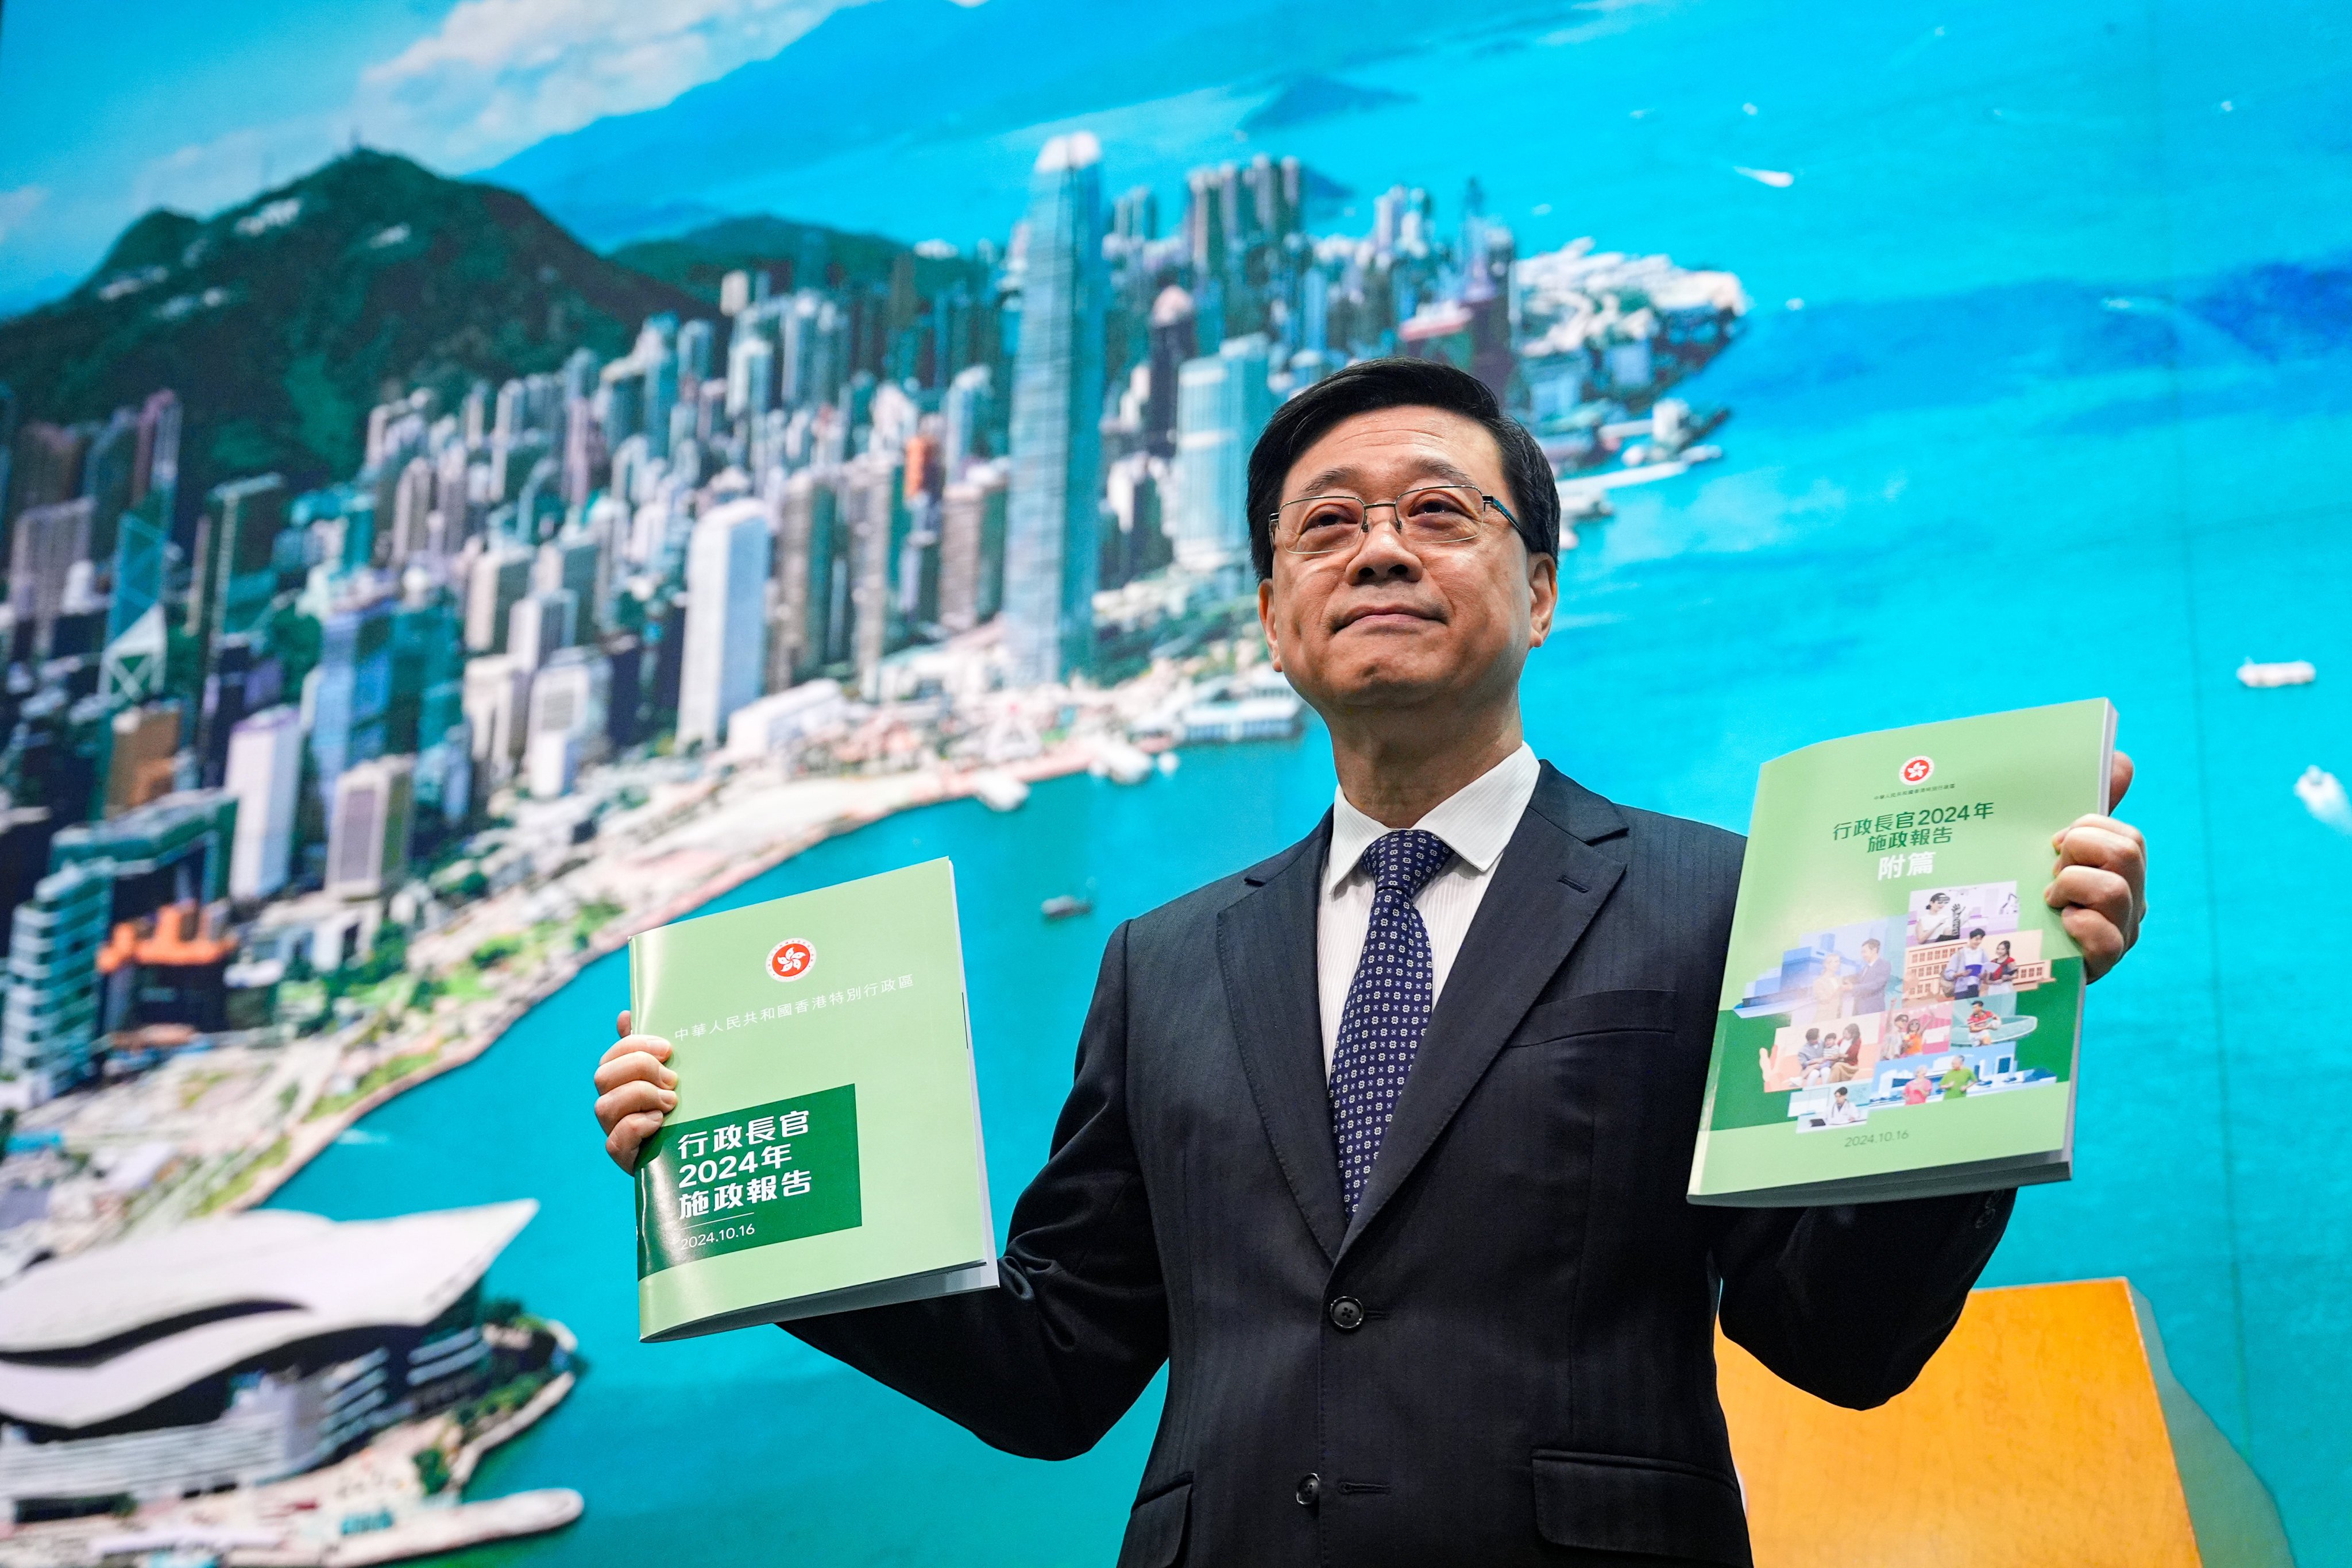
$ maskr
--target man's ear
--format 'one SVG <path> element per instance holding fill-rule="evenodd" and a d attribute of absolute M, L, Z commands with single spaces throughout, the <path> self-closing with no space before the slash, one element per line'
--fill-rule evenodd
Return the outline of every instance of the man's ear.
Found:
<path fill-rule="evenodd" d="M 1528 581 L 1530 592 L 1530 648 L 1542 647 L 1547 640 L 1558 605 L 1558 557 L 1553 554 L 1534 554 L 1528 558 Z"/>
<path fill-rule="evenodd" d="M 1271 577 L 1259 581 L 1257 598 L 1262 630 L 1273 668 L 1279 673 L 1284 669 L 1280 646 L 1273 612 L 1273 587 Z"/>

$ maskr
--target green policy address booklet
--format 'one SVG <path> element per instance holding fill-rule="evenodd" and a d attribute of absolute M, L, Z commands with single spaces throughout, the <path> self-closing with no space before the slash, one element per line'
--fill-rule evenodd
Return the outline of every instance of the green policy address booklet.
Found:
<path fill-rule="evenodd" d="M 2083 814 L 2106 810 L 2116 713 L 2104 699 L 1879 731 L 1816 744 L 1773 760 L 1761 770 L 1739 889 L 1688 1197 L 1695 1203 L 1749 1206 L 1863 1202 L 1986 1190 L 2067 1178 L 2071 1171 L 2074 1093 L 2084 977 L 2082 954 L 2042 895 L 2054 868 L 2052 837 Z"/>
<path fill-rule="evenodd" d="M 951 868 L 946 858 L 660 928 L 635 936 L 628 948 L 635 1028 L 671 1041 L 678 1102 L 641 1155 L 636 1175 L 640 1336 L 646 1342 L 992 1287 L 997 1279 Z"/>

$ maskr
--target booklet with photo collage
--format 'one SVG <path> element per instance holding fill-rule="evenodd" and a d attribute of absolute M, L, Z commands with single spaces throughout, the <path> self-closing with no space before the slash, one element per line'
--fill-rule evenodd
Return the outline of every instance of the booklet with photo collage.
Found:
<path fill-rule="evenodd" d="M 2071 1172 L 2074 1091 L 2084 975 L 2081 952 L 2042 895 L 2056 868 L 2052 837 L 2084 814 L 2106 810 L 2116 714 L 2099 699 L 1881 731 L 1809 746 L 1762 767 L 1738 893 L 1689 1194 L 1694 1203 L 1751 1206 L 1850 1203 L 1994 1189 L 2067 1178 Z"/>
<path fill-rule="evenodd" d="M 940 860 L 665 926 L 633 938 L 628 954 L 635 1028 L 671 1041 L 678 1101 L 641 1154 L 635 1178 L 640 1339 L 649 1342 L 992 1287 L 997 1280 L 951 867 Z"/>

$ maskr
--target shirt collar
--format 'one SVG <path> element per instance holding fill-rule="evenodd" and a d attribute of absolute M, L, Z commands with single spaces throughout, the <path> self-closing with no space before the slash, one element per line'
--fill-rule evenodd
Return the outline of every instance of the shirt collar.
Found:
<path fill-rule="evenodd" d="M 1459 858 L 1482 876 L 1490 869 L 1507 844 L 1532 797 L 1541 766 L 1525 742 L 1514 752 L 1426 814 L 1413 827 L 1438 836 Z M 1342 790 L 1335 790 L 1332 827 L 1322 886 L 1328 897 L 1357 871 L 1364 849 L 1391 829 L 1353 806 Z"/>

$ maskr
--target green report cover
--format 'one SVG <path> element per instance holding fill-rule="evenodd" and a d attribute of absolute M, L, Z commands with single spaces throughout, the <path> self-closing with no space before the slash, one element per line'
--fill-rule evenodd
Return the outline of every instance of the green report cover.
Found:
<path fill-rule="evenodd" d="M 2068 1177 L 2084 976 L 2082 954 L 2042 895 L 2055 868 L 2052 837 L 2084 813 L 2105 811 L 2116 715 L 2109 702 L 2093 700 L 1874 732 L 1806 747 L 1762 768 L 1737 903 L 1689 1196 L 1696 1203 L 1750 1206 L 1861 1202 L 2001 1188 Z"/>
<path fill-rule="evenodd" d="M 671 1041 L 679 1101 L 640 1156 L 635 1187 L 641 1340 L 650 1342 L 991 1287 L 997 1282 L 951 866 L 941 860 L 666 926 L 634 937 L 628 949 L 635 1028 Z"/>

